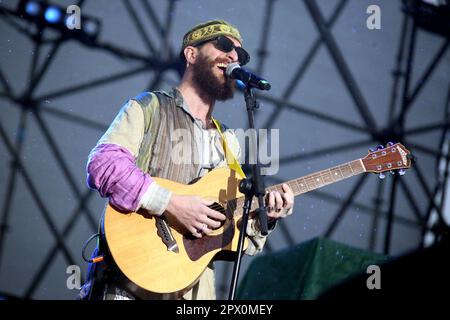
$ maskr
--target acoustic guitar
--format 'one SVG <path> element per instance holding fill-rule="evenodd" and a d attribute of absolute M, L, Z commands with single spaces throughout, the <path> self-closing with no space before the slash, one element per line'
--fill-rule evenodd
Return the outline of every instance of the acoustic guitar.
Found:
<path fill-rule="evenodd" d="M 212 208 L 226 215 L 226 221 L 210 235 L 196 238 L 178 225 L 163 216 L 156 217 L 144 212 L 122 213 L 108 205 L 103 220 L 103 225 L 107 246 L 114 261 L 123 274 L 135 285 L 152 293 L 165 294 L 181 292 L 193 286 L 211 261 L 219 259 L 225 260 L 236 253 L 244 195 L 240 193 L 238 188 L 240 180 L 234 171 L 225 167 L 213 170 L 193 184 L 186 185 L 160 178 L 154 178 L 158 184 L 179 195 L 196 195 L 213 201 Z M 396 143 L 372 152 L 362 158 L 286 182 L 291 188 L 296 196 L 365 172 L 380 173 L 396 170 L 402 175 L 405 169 L 410 168 L 412 156 L 402 144 Z M 268 191 L 281 191 L 281 184 L 267 188 Z M 253 203 L 252 210 L 256 209 L 258 203 Z M 249 247 L 246 241 L 244 249 Z"/>

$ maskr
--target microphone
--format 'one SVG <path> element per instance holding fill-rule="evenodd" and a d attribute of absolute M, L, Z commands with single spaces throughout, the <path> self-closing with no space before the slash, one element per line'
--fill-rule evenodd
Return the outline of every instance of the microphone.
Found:
<path fill-rule="evenodd" d="M 239 63 L 235 62 L 228 65 L 225 72 L 228 77 L 232 79 L 241 80 L 245 85 L 249 87 L 253 87 L 262 90 L 270 90 L 271 86 L 268 81 L 257 76 L 244 68 L 240 67 Z"/>

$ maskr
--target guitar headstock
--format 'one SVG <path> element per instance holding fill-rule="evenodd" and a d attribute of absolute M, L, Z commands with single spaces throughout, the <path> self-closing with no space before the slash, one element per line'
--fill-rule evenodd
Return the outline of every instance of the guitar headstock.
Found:
<path fill-rule="evenodd" d="M 380 178 L 384 177 L 383 173 L 389 171 L 399 170 L 399 174 L 402 175 L 405 173 L 405 169 L 410 168 L 412 163 L 413 158 L 409 150 L 404 147 L 401 143 L 388 143 L 387 147 L 379 146 L 377 150 L 370 150 L 368 155 L 361 159 L 364 165 L 366 172 L 380 173 Z"/>

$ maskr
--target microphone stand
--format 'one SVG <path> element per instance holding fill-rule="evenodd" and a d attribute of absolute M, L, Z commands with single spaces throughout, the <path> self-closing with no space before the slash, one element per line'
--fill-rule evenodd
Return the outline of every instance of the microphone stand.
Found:
<path fill-rule="evenodd" d="M 250 150 L 254 150 L 256 154 L 252 159 L 256 159 L 256 163 L 252 165 L 252 175 L 251 179 L 244 179 L 240 181 L 239 187 L 239 191 L 245 195 L 245 199 L 243 209 L 243 214 L 241 220 L 241 226 L 238 240 L 237 255 L 235 259 L 229 296 L 229 300 L 234 300 L 241 264 L 243 246 L 252 202 L 254 196 L 258 198 L 259 207 L 256 211 L 260 224 L 260 228 L 262 235 L 268 235 L 267 217 L 264 200 L 265 193 L 265 189 L 263 177 L 260 174 L 259 151 L 259 142 L 254 123 L 254 110 L 259 108 L 250 86 L 245 86 L 244 94 L 249 122 L 249 128 L 254 135 L 255 148 L 250 148 Z"/>

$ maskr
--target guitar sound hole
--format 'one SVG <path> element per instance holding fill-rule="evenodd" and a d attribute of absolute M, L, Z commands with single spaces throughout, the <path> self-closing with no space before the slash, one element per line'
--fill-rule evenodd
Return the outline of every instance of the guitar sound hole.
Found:
<path fill-rule="evenodd" d="M 207 207 L 209 207 L 211 209 L 219 212 L 226 216 L 226 211 L 224 207 L 220 204 L 216 202 L 215 202 Z M 212 219 L 220 222 L 222 227 L 226 220 L 224 221 L 217 220 L 213 218 L 210 219 Z"/>

